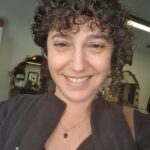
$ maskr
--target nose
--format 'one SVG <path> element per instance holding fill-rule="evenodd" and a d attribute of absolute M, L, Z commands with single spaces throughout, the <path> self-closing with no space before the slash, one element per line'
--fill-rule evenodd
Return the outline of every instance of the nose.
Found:
<path fill-rule="evenodd" d="M 86 68 L 87 66 L 86 55 L 85 55 L 83 50 L 82 49 L 78 49 L 73 51 L 75 52 L 72 54 L 71 63 L 71 69 L 75 72 L 80 73 L 78 72 L 83 72 Z"/>

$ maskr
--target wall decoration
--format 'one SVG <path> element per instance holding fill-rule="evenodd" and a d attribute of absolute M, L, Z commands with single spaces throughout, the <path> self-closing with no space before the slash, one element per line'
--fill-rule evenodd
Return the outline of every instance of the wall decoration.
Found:
<path fill-rule="evenodd" d="M 38 76 L 39 76 L 38 72 L 29 72 L 28 75 L 28 79 L 27 80 L 32 82 L 36 84 L 38 81 Z"/>
<path fill-rule="evenodd" d="M 10 97 L 15 96 L 19 94 L 37 94 L 44 93 L 47 89 L 46 90 L 40 89 L 44 87 L 40 85 L 45 81 L 41 80 L 41 65 L 43 61 L 43 56 L 39 55 L 34 55 L 36 56 L 29 57 L 29 56 L 27 57 L 15 67 L 9 73 L 10 77 L 9 94 Z"/>
<path fill-rule="evenodd" d="M 102 93 L 107 100 L 114 103 L 118 103 L 122 105 L 127 105 L 132 107 L 136 107 L 137 109 L 138 105 L 139 97 L 140 87 L 139 83 L 136 77 L 132 72 L 128 70 L 124 70 L 123 73 L 123 78 L 119 86 L 110 86 L 111 80 L 112 79 L 111 75 L 108 76 L 105 82 L 104 88 L 102 92 Z"/>

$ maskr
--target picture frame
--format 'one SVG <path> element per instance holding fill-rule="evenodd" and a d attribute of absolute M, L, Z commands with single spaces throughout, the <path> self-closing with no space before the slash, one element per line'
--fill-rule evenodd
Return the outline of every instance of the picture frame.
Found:
<path fill-rule="evenodd" d="M 37 83 L 38 81 L 39 73 L 37 72 L 28 72 L 28 76 L 27 80 L 32 82 Z"/>

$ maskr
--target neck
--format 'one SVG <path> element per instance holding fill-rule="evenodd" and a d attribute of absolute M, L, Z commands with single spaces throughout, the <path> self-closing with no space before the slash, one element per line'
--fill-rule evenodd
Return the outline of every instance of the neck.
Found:
<path fill-rule="evenodd" d="M 87 117 L 90 116 L 91 110 L 92 109 L 91 106 L 94 98 L 91 98 L 91 100 L 88 100 L 80 102 L 76 102 L 69 100 L 65 100 L 55 93 L 56 97 L 57 96 L 65 102 L 67 106 L 63 115 L 62 116 L 61 120 L 62 124 L 68 128 L 73 125 Z"/>
<path fill-rule="evenodd" d="M 67 105 L 64 115 L 69 116 L 81 118 L 80 117 L 82 118 L 88 115 L 91 111 L 91 101 L 90 103 L 86 102 L 87 103 L 83 102 L 85 103 L 67 103 Z"/>
<path fill-rule="evenodd" d="M 81 105 L 81 103 L 79 107 L 79 105 L 67 105 L 66 109 L 63 115 L 62 116 L 60 121 L 63 126 L 65 129 L 69 129 L 76 125 L 77 124 L 81 122 L 87 120 L 85 119 L 90 118 L 91 110 L 91 105 Z"/>

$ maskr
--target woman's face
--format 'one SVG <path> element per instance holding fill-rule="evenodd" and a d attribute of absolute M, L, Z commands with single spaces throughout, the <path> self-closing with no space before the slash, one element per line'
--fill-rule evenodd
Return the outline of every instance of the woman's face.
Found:
<path fill-rule="evenodd" d="M 107 40 L 106 32 L 105 34 L 96 28 L 92 30 L 89 29 L 85 23 L 84 25 L 80 26 L 80 31 L 76 32 L 69 31 L 62 34 L 62 33 L 54 31 L 50 31 L 48 35 L 47 43 L 48 55 L 48 62 L 49 70 L 54 81 L 56 85 L 55 95 L 65 101 L 81 102 L 85 101 L 89 101 L 93 100 L 98 90 L 102 85 L 110 69 L 111 64 L 111 59 L 113 48 L 113 44 Z"/>

